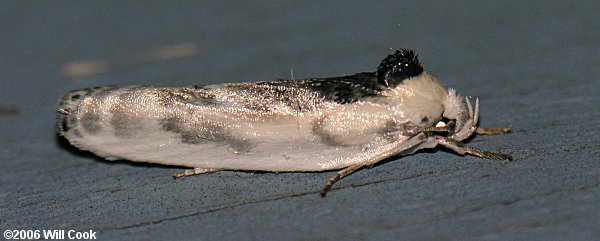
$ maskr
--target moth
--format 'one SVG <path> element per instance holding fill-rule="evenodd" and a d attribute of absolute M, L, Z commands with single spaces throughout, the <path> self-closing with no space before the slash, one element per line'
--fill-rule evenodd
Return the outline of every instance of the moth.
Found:
<path fill-rule="evenodd" d="M 470 98 L 459 96 L 453 88 L 446 89 L 438 80 L 423 69 L 414 51 L 401 48 L 385 58 L 374 72 L 363 72 L 348 76 L 294 80 L 280 79 L 264 82 L 234 83 L 185 87 L 113 86 L 89 88 L 68 93 L 59 100 L 58 117 L 58 130 L 72 145 L 110 160 L 118 159 L 187 167 L 192 168 L 177 172 L 172 176 L 179 177 L 225 170 L 284 172 L 318 172 L 332 170 L 340 170 L 324 184 L 319 193 L 324 196 L 336 181 L 364 167 L 369 167 L 391 156 L 412 154 L 421 149 L 432 148 L 441 145 L 461 155 L 467 154 L 487 159 L 512 160 L 511 155 L 487 151 L 465 145 L 461 142 L 474 134 L 501 134 L 509 132 L 510 128 L 478 128 L 479 100 L 475 99 L 474 108 Z"/>

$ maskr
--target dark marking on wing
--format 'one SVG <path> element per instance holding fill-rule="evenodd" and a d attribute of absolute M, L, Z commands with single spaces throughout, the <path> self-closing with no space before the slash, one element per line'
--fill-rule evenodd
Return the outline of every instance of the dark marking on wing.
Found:
<path fill-rule="evenodd" d="M 342 143 L 338 140 L 336 140 L 336 137 L 331 135 L 330 133 L 323 128 L 324 124 L 323 122 L 327 119 L 327 116 L 322 116 L 322 117 L 315 121 L 312 125 L 312 130 L 313 134 L 321 138 L 321 142 L 326 145 L 334 147 L 343 147 L 348 146 Z"/>
<path fill-rule="evenodd" d="M 86 113 L 81 116 L 81 124 L 86 131 L 90 134 L 95 134 L 100 131 L 102 127 L 100 123 L 101 118 L 98 114 L 90 112 Z"/>
<path fill-rule="evenodd" d="M 62 96 L 59 102 L 59 107 L 57 113 L 57 122 L 60 135 L 65 135 L 65 133 L 71 131 L 77 136 L 81 137 L 81 133 L 75 129 L 78 124 L 77 113 L 80 101 L 84 98 L 91 95 L 95 91 L 91 88 L 79 90 L 72 91 Z"/>
<path fill-rule="evenodd" d="M 68 115 L 59 113 L 57 118 L 59 133 L 62 134 L 63 134 L 69 131 L 71 127 L 70 126 L 68 119 L 69 116 Z"/>
<path fill-rule="evenodd" d="M 387 87 L 378 83 L 377 76 L 372 72 L 365 72 L 352 75 L 337 77 L 304 79 L 300 80 L 282 80 L 282 79 L 272 82 L 262 82 L 259 84 L 278 86 L 284 86 L 292 88 L 304 88 L 316 92 L 323 98 L 328 101 L 332 101 L 337 103 L 344 104 L 355 102 L 366 97 L 379 95 L 381 91 L 386 90 Z"/>
<path fill-rule="evenodd" d="M 159 122 L 163 130 L 165 131 L 177 133 L 182 133 L 186 131 L 185 129 L 186 129 L 179 119 L 175 118 L 166 118 L 168 119 L 164 119 Z"/>
<path fill-rule="evenodd" d="M 215 139 L 209 137 L 209 134 L 217 132 L 217 129 L 200 131 L 198 130 L 192 131 L 189 127 L 176 118 L 168 118 L 160 121 L 160 125 L 162 126 L 162 129 L 166 131 L 180 134 L 181 143 L 188 144 L 203 144 L 216 141 Z"/>
<path fill-rule="evenodd" d="M 73 122 L 77 120 L 73 120 L 73 116 L 71 110 L 65 109 L 59 109 L 57 113 L 58 130 L 61 135 L 63 135 L 70 130 L 73 126 Z"/>
<path fill-rule="evenodd" d="M 78 121 L 75 115 L 69 114 L 63 114 L 59 113 L 58 121 L 59 133 L 64 136 L 67 132 L 71 133 L 76 136 L 81 138 L 83 136 L 79 130 L 78 126 L 77 125 Z"/>
<path fill-rule="evenodd" d="M 375 72 L 364 72 L 346 76 L 323 78 L 315 78 L 299 80 L 280 80 L 273 82 L 260 82 L 256 84 L 276 86 L 284 86 L 294 88 L 305 88 L 316 92 L 326 100 L 342 104 L 352 103 L 366 97 L 379 96 L 381 92 L 397 86 L 405 79 L 414 77 L 422 73 L 423 69 L 414 51 L 406 49 L 401 49 L 383 59 Z"/>
<path fill-rule="evenodd" d="M 117 98 L 118 103 L 111 105 L 111 116 L 109 123 L 113 128 L 115 136 L 126 138 L 136 138 L 144 136 L 148 134 L 148 132 L 144 131 L 144 128 L 154 123 L 155 123 L 151 116 L 141 115 L 136 110 L 136 105 L 141 103 L 136 99 L 139 98 L 140 91 L 144 92 L 147 87 L 141 86 L 131 86 L 125 91 L 118 93 Z M 96 98 L 103 98 L 99 95 L 115 95 L 111 89 L 100 90 L 100 91 L 96 96 Z M 158 94 L 155 92 L 150 92 L 146 94 Z"/>
<path fill-rule="evenodd" d="M 310 79 L 299 82 L 300 86 L 317 92 L 326 99 L 343 104 L 355 102 L 363 98 L 373 96 L 378 96 L 383 91 L 387 89 L 385 86 L 378 83 L 375 73 L 365 72 L 348 76 L 334 77 L 319 79 Z"/>
<path fill-rule="evenodd" d="M 234 138 L 227 138 L 225 142 L 226 143 L 228 144 L 231 149 L 231 151 L 235 153 L 236 154 L 241 154 L 250 152 L 251 150 L 255 145 L 250 141 Z"/>
<path fill-rule="evenodd" d="M 141 129 L 140 122 L 142 120 L 137 120 L 135 119 L 127 113 L 121 110 L 114 110 L 111 120 L 109 122 L 113 128 L 115 136 L 127 138 L 134 138 L 138 134 Z"/>
<path fill-rule="evenodd" d="M 174 88 L 167 91 L 162 91 L 160 100 L 163 106 L 169 107 L 177 102 L 182 103 L 187 103 L 199 106 L 217 106 L 219 102 L 215 100 L 215 95 L 211 91 L 206 89 L 202 86 L 192 86 L 194 87 L 178 88 Z"/>
<path fill-rule="evenodd" d="M 77 128 L 77 120 L 76 116 L 70 113 L 65 113 L 64 111 L 58 113 L 58 126 L 60 135 L 64 135 L 68 132 L 72 132 L 75 136 L 82 137 L 82 136 L 78 129 Z"/>
<path fill-rule="evenodd" d="M 80 97 L 82 98 L 79 99 L 83 99 L 83 97 L 92 96 L 102 96 L 107 94 L 111 94 L 111 92 L 120 88 L 123 88 L 120 86 L 114 85 L 111 85 L 107 86 L 100 86 L 83 89 L 82 91 L 86 91 L 87 93 Z"/>
<path fill-rule="evenodd" d="M 250 151 L 254 145 L 252 142 L 237 138 L 227 133 L 225 129 L 221 126 L 204 123 L 201 125 L 192 127 L 175 118 L 167 118 L 160 121 L 163 130 L 180 134 L 181 143 L 193 145 L 208 144 L 210 143 L 220 145 L 228 145 L 234 153 L 238 154 Z"/>

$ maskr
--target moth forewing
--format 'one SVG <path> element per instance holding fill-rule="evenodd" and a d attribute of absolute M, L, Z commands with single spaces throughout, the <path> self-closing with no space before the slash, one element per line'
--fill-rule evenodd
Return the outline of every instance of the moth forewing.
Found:
<path fill-rule="evenodd" d="M 178 172 L 175 176 L 191 175 L 221 170 L 269 171 L 278 172 L 342 170 L 327 182 L 321 191 L 322 196 L 339 179 L 367 165 L 372 165 L 385 158 L 400 154 L 409 154 L 421 148 L 432 148 L 440 144 L 462 154 L 470 154 L 485 158 L 508 159 L 508 155 L 492 153 L 466 146 L 459 141 L 477 132 L 486 134 L 485 130 L 477 127 L 478 105 L 473 110 L 469 100 L 465 101 L 452 90 L 446 90 L 437 79 L 424 71 L 413 51 L 402 49 L 386 57 L 375 71 L 339 77 L 201 86 L 180 88 L 136 86 L 118 87 L 99 87 L 70 92 L 60 99 L 58 114 L 59 133 L 75 146 L 111 160 L 118 159 L 191 167 L 192 171 Z M 498 134 L 506 131 L 487 132 L 487 134 Z"/>

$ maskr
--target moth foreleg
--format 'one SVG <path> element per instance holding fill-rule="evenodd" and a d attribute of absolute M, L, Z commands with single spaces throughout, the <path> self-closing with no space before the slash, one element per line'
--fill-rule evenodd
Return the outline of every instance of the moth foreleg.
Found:
<path fill-rule="evenodd" d="M 349 175 L 366 166 L 372 166 L 380 161 L 397 154 L 402 153 L 421 144 L 428 139 L 426 135 L 422 132 L 405 141 L 397 141 L 380 147 L 365 151 L 356 157 L 359 159 L 356 163 L 339 171 L 332 177 L 328 180 L 319 192 L 321 197 L 325 197 L 327 193 L 336 182 L 344 177 Z"/>
<path fill-rule="evenodd" d="M 194 168 L 192 169 L 188 169 L 181 171 L 176 172 L 171 175 L 175 178 L 180 178 L 180 177 L 196 175 L 210 173 L 219 171 L 221 170 L 216 169 L 198 168 Z"/>
<path fill-rule="evenodd" d="M 482 158 L 499 160 L 503 160 L 512 161 L 512 156 L 507 154 L 491 152 L 476 148 L 468 146 L 458 141 L 451 139 L 447 137 L 439 136 L 434 137 L 435 142 L 452 150 L 462 155 L 468 154 Z"/>
<path fill-rule="evenodd" d="M 511 132 L 512 130 L 513 129 L 509 127 L 505 128 L 485 128 L 477 127 L 476 132 L 477 134 L 490 135 L 500 135 Z"/>

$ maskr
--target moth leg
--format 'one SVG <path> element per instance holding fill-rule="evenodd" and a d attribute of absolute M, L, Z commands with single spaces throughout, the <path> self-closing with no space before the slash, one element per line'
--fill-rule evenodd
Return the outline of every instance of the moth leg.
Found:
<path fill-rule="evenodd" d="M 344 177 L 349 175 L 354 172 L 364 167 L 366 165 L 360 164 L 356 164 L 351 166 L 350 166 L 339 171 L 332 177 L 328 180 L 319 192 L 319 193 L 321 197 L 325 197 L 327 193 L 336 182 Z"/>
<path fill-rule="evenodd" d="M 454 139 L 455 140 L 461 141 L 467 138 L 473 134 L 475 132 L 476 132 L 479 115 L 479 100 L 477 97 L 475 101 L 475 106 L 474 111 L 469 97 L 465 97 L 467 107 L 468 111 L 468 119 L 458 132 L 451 135 L 450 138 Z"/>
<path fill-rule="evenodd" d="M 511 155 L 500 153 L 491 152 L 476 148 L 468 146 L 460 142 L 446 137 L 440 136 L 435 136 L 434 139 L 437 143 L 446 147 L 462 155 L 467 154 L 475 156 L 482 158 L 499 160 L 503 160 L 512 161 L 513 159 Z"/>
<path fill-rule="evenodd" d="M 442 126 L 444 127 L 431 127 L 425 128 L 421 131 L 426 132 L 450 132 L 450 127 L 446 126 Z"/>
<path fill-rule="evenodd" d="M 509 127 L 505 128 L 485 128 L 477 127 L 476 132 L 477 134 L 490 135 L 500 135 L 511 132 L 512 130 L 513 129 Z"/>
<path fill-rule="evenodd" d="M 192 169 L 188 169 L 181 171 L 176 172 L 171 175 L 175 178 L 178 178 L 186 176 L 190 176 L 194 175 L 205 174 L 219 171 L 221 170 L 216 169 L 198 168 L 194 168 Z"/>
<path fill-rule="evenodd" d="M 352 165 L 343 169 L 339 171 L 332 177 L 328 180 L 319 192 L 321 197 L 325 197 L 327 193 L 335 183 L 344 177 L 349 175 L 362 168 L 367 166 L 371 166 L 382 160 L 400 153 L 404 152 L 421 144 L 427 140 L 427 135 L 421 132 L 410 139 L 404 142 L 398 141 L 391 143 L 382 148 L 378 148 L 375 150 L 364 151 L 364 152 L 358 155 L 359 161 L 358 159 L 357 164 Z"/>

